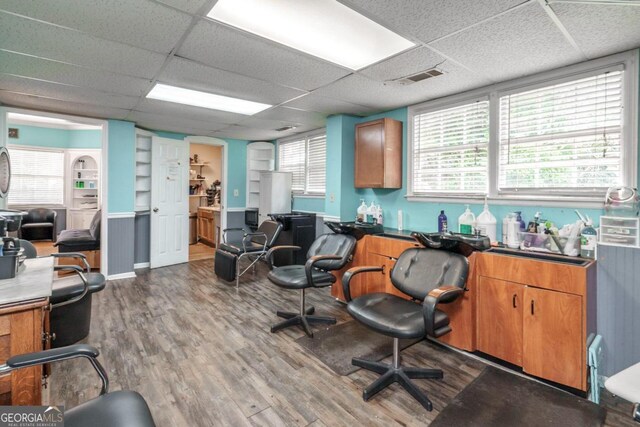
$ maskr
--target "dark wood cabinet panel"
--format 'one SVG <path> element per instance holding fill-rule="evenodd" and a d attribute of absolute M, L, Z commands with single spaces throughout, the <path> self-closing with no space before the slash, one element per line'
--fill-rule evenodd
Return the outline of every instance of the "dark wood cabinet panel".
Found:
<path fill-rule="evenodd" d="M 402 122 L 387 118 L 377 120 L 356 125 L 355 134 L 355 188 L 401 188 L 402 184 Z"/>

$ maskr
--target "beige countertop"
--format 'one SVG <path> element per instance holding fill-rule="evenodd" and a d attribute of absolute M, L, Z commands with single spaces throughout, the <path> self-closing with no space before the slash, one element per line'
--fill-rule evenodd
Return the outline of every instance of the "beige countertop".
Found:
<path fill-rule="evenodd" d="M 54 257 L 43 257 L 41 258 L 27 259 L 14 278 L 10 279 L 0 280 L 0 305 L 45 298 L 50 297 L 52 292 Z"/>

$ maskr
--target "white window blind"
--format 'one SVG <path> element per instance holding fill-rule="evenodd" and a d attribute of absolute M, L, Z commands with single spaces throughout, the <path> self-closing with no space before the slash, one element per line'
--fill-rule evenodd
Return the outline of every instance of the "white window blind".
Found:
<path fill-rule="evenodd" d="M 64 153 L 57 151 L 44 151 L 14 148 L 9 148 L 12 174 L 8 201 L 9 205 L 64 205 Z"/>
<path fill-rule="evenodd" d="M 590 193 L 601 194 L 607 187 L 623 184 L 622 137 L 623 111 L 622 87 L 623 71 L 615 70 L 596 75 L 500 97 L 499 154 L 499 191 L 526 194 L 549 191 L 569 195 Z"/>
<path fill-rule="evenodd" d="M 489 120 L 489 103 L 487 99 L 446 109 L 415 114 L 413 118 L 414 129 L 413 138 L 413 193 L 418 195 L 432 193 L 454 194 L 452 193 L 465 194 L 486 193 L 488 186 L 487 172 L 488 166 Z"/>
<path fill-rule="evenodd" d="M 309 193 L 324 194 L 326 186 L 326 136 L 325 134 L 308 139 L 308 145 L 307 168 L 307 185 L 306 192 Z"/>
<path fill-rule="evenodd" d="M 305 167 L 306 157 L 305 148 L 306 142 L 304 139 L 279 144 L 278 161 L 280 171 L 292 173 L 292 191 L 297 192 L 304 192 L 305 186 Z"/>
<path fill-rule="evenodd" d="M 326 190 L 326 134 L 313 134 L 302 138 L 290 141 L 279 142 L 278 147 L 278 170 L 292 173 L 292 191 L 298 194 L 323 195 Z"/>

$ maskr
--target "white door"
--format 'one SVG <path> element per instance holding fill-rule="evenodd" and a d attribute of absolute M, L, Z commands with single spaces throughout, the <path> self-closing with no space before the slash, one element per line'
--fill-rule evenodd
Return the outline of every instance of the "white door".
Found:
<path fill-rule="evenodd" d="M 151 210 L 150 267 L 154 268 L 188 261 L 189 206 L 188 195 L 189 145 L 183 141 L 157 137 L 153 136 L 152 140 L 151 195 Z"/>

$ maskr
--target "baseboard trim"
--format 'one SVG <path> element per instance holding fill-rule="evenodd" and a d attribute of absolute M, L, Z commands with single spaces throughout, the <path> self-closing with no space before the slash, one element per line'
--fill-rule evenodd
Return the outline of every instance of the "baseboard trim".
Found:
<path fill-rule="evenodd" d="M 143 262 L 141 263 L 135 263 L 134 266 L 134 270 L 139 269 L 145 268 L 149 268 L 150 266 L 150 262 Z"/>
<path fill-rule="evenodd" d="M 110 275 L 106 278 L 109 280 L 115 280 L 131 278 L 135 278 L 136 276 L 135 272 L 132 271 L 132 272 L 121 273 L 112 275 Z"/>

